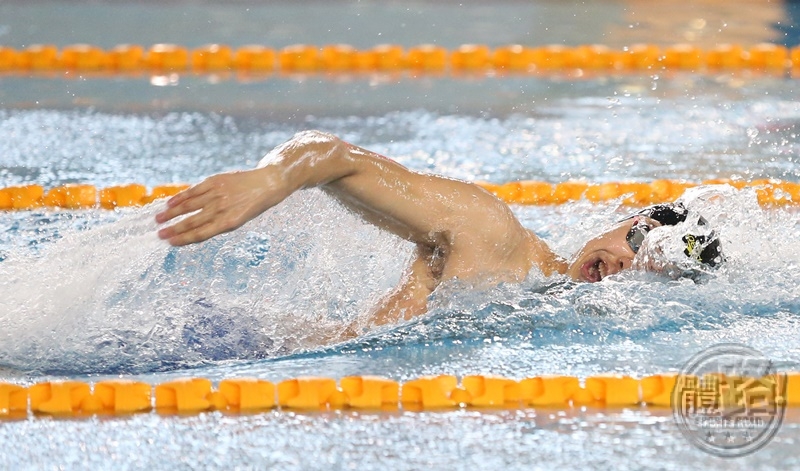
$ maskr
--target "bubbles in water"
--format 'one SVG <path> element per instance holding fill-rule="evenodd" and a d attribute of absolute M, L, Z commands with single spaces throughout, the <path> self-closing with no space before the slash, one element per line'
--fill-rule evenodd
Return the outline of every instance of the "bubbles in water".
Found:
<path fill-rule="evenodd" d="M 726 261 L 701 282 L 674 280 L 638 271 L 623 272 L 596 284 L 576 284 L 559 277 L 548 280 L 533 272 L 526 283 L 488 289 L 445 284 L 431 297 L 429 315 L 399 326 L 388 326 L 348 343 L 330 347 L 330 342 L 350 321 L 362 326 L 370 306 L 397 282 L 409 254 L 409 245 L 370 227 L 314 191 L 301 194 L 238 231 L 197 246 L 174 250 L 154 237 L 154 206 L 120 213 L 78 212 L 1 215 L 11 228 L 0 235 L 0 365 L 36 372 L 150 371 L 303 352 L 374 352 L 389 345 L 401 345 L 410 357 L 430 343 L 477 345 L 475 364 L 486 370 L 503 369 L 494 346 L 507 345 L 504 361 L 513 356 L 513 376 L 535 372 L 562 372 L 582 364 L 599 371 L 620 367 L 614 356 L 638 347 L 643 368 L 671 367 L 711 338 L 746 342 L 792 365 L 800 364 L 797 352 L 800 247 L 797 210 L 761 210 L 752 191 L 716 190 L 715 194 L 695 194 L 692 207 L 719 234 Z M 794 100 L 730 101 L 718 106 L 665 95 L 659 98 L 644 96 L 621 97 L 610 117 L 605 98 L 551 98 L 526 115 L 479 117 L 408 111 L 377 117 L 311 118 L 302 126 L 323 128 L 395 158 L 412 168 L 459 177 L 505 181 L 531 178 L 560 181 L 569 176 L 597 181 L 662 177 L 696 180 L 716 168 L 744 176 L 797 176 L 791 153 L 798 109 Z M 176 113 L 160 117 L 109 115 L 86 111 L 17 111 L 0 111 L 0 130 L 9 139 L 0 143 L 8 159 L 0 177 L 9 182 L 67 183 L 75 178 L 103 185 L 141 177 L 163 183 L 164 174 L 186 182 L 237 165 L 291 136 L 290 126 L 192 113 Z M 584 201 L 556 207 L 514 207 L 520 219 L 566 257 L 629 211 L 615 203 L 600 206 Z M 426 359 L 469 369 L 468 360 L 445 352 Z M 52 166 L 40 165 L 62 132 L 64 139 Z M 782 342 L 771 345 L 765 341 L 776 336 L 778 325 Z M 747 129 L 758 129 L 759 142 L 751 141 Z"/>
<path fill-rule="evenodd" d="M 173 248 L 156 238 L 154 216 L 161 204 L 126 212 L 119 220 L 86 230 L 72 230 L 38 254 L 13 254 L 0 264 L 0 326 L 0 364 L 24 371 L 76 372 L 144 371 L 191 366 L 219 360 L 263 358 L 319 346 L 360 318 L 381 294 L 396 283 L 409 253 L 406 244 L 363 223 L 314 189 L 292 198 L 235 232 L 192 247 Z"/>
<path fill-rule="evenodd" d="M 641 346 L 644 365 L 630 365 L 633 370 L 648 364 L 675 369 L 685 358 L 685 353 L 709 346 L 709 342 L 736 341 L 751 344 L 786 364 L 799 365 L 800 359 L 787 354 L 786 346 L 800 330 L 796 313 L 800 311 L 800 237 L 797 212 L 760 209 L 753 192 L 720 186 L 699 188 L 685 195 L 690 216 L 685 224 L 663 228 L 662 234 L 669 235 L 671 255 L 685 259 L 681 238 L 688 230 L 697 233 L 712 230 L 718 233 L 726 260 L 700 278 L 671 278 L 639 270 L 627 270 L 595 284 L 575 283 L 560 277 L 547 279 L 535 270 L 524 284 L 504 284 L 493 288 L 478 288 L 460 283 L 445 283 L 433 294 L 428 315 L 399 327 L 379 332 L 353 342 L 344 350 L 385 348 L 395 346 L 483 343 L 513 346 L 515 368 L 509 372 L 561 373 L 576 362 L 590 364 L 597 372 L 620 367 L 609 354 L 609 349 L 621 344 Z M 583 220 L 585 229 L 574 231 L 587 238 L 620 218 L 613 206 L 605 210 L 575 205 L 549 210 L 520 208 L 524 221 L 528 212 L 534 213 L 537 224 L 553 229 L 547 240 L 558 241 L 565 235 L 572 239 L 561 244 L 566 252 L 579 244 L 569 228 L 570 217 Z M 779 325 L 783 343 L 773 345 L 765 339 L 775 335 Z M 562 355 L 565 349 L 581 349 L 589 357 Z M 474 365 L 449 358 L 467 371 L 473 371 Z M 696 224 L 700 214 L 708 221 L 707 225 Z M 485 350 L 487 357 L 497 353 L 496 349 Z M 505 365 L 492 364 L 503 371 Z"/>

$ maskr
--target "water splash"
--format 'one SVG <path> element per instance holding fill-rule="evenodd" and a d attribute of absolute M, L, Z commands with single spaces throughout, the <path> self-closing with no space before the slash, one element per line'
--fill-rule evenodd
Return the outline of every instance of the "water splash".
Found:
<path fill-rule="evenodd" d="M 645 349 L 648 362 L 678 367 L 688 351 L 695 351 L 720 341 L 735 341 L 748 343 L 767 352 L 784 365 L 800 365 L 792 339 L 800 333 L 800 234 L 797 230 L 800 219 L 796 211 L 764 210 L 758 206 L 754 192 L 726 187 L 703 188 L 686 196 L 692 211 L 700 211 L 721 236 L 727 260 L 700 282 L 685 278 L 675 280 L 652 273 L 631 270 L 611 276 L 596 284 L 576 283 L 562 277 L 546 278 L 534 270 L 523 284 L 505 284 L 489 289 L 479 289 L 456 282 L 445 283 L 432 296 L 428 315 L 405 324 L 380 330 L 353 341 L 310 354 L 318 356 L 411 347 L 424 348 L 431 345 L 476 344 L 503 344 L 513 349 L 517 361 L 523 363 L 537 350 L 555 355 L 547 360 L 552 364 L 564 348 L 585 348 L 585 352 L 607 352 L 620 345 Z M 586 213 L 580 204 L 560 211 L 589 217 L 587 233 L 599 232 L 620 218 L 616 211 L 601 212 L 602 217 Z M 529 364 L 520 366 L 512 374 L 536 367 Z M 776 335 L 786 341 L 770 342 Z M 505 368 L 494 363 L 491 368 Z M 553 237 L 562 239 L 557 231 Z"/>
<path fill-rule="evenodd" d="M 521 372 L 526 351 L 538 359 L 561 356 L 559 367 L 579 357 L 601 369 L 593 354 L 637 347 L 650 365 L 675 365 L 657 357 L 675 358 L 714 339 L 746 342 L 790 364 L 800 364 L 797 320 L 800 265 L 797 210 L 761 210 L 751 190 L 725 193 L 702 212 L 720 234 L 728 261 L 705 282 L 671 281 L 641 273 L 624 273 L 590 286 L 532 275 L 526 283 L 485 290 L 445 285 L 432 297 L 430 314 L 411 322 L 370 332 L 353 341 L 331 347 L 325 339 L 351 321 L 359 322 L 377 298 L 395 284 L 409 254 L 409 245 L 364 224 L 317 192 L 303 193 L 236 232 L 191 248 L 172 249 L 153 237 L 155 206 L 119 213 L 95 212 L 5 213 L 0 243 L 0 364 L 20 371 L 77 373 L 154 371 L 304 353 L 323 357 L 392 346 L 408 350 L 434 342 L 461 343 L 505 342 Z M 596 181 L 664 177 L 696 180 L 713 176 L 778 177 L 794 180 L 798 107 L 788 92 L 753 96 L 718 103 L 718 98 L 624 97 L 610 116 L 603 97 L 553 99 L 529 113 L 494 117 L 443 115 L 426 111 L 403 111 L 376 117 L 310 118 L 302 126 L 325 128 L 356 143 L 392 156 L 410 167 L 458 177 L 502 181 L 531 178 L 559 181 L 575 177 Z M 293 134 L 294 125 L 193 113 L 172 113 L 165 116 L 110 115 L 93 111 L 0 110 L 0 131 L 6 137 L 0 179 L 7 183 L 60 184 L 89 179 L 101 187 L 127 180 L 162 183 L 164 178 L 194 182 L 204 175 L 244 165 Z M 615 203 L 600 206 L 584 201 L 556 207 L 514 207 L 519 218 L 566 257 L 584 241 L 621 218 L 627 210 Z M 573 357 L 557 351 L 575 346 L 587 348 Z"/>
<path fill-rule="evenodd" d="M 358 220 L 318 191 L 298 195 L 237 231 L 194 246 L 174 249 L 156 238 L 154 216 L 161 204 L 127 212 L 116 221 L 84 230 L 65 230 L 58 240 L 37 254 L 13 254 L 0 264 L 0 326 L 0 365 L 31 372 L 132 372 L 182 368 L 231 359 L 257 359 L 315 347 L 363 314 L 381 293 L 396 283 L 409 252 L 406 244 Z"/>
<path fill-rule="evenodd" d="M 239 230 L 194 246 L 174 249 L 156 238 L 153 217 L 163 203 L 121 213 L 112 221 L 91 215 L 80 225 L 67 218 L 47 216 L 58 227 L 38 251 L 14 250 L 0 265 L 0 364 L 18 371 L 58 373 L 142 372 L 185 368 L 234 360 L 252 360 L 302 354 L 322 356 L 397 346 L 410 347 L 439 342 L 502 342 L 524 349 L 579 345 L 597 349 L 622 341 L 644 346 L 659 338 L 689 335 L 689 342 L 698 342 L 704 332 L 741 336 L 744 324 L 750 327 L 750 338 L 768 334 L 770 323 L 781 323 L 785 332 L 800 333 L 795 313 L 800 312 L 800 219 L 795 211 L 759 209 L 753 191 L 718 188 L 689 193 L 690 211 L 699 211 L 720 234 L 727 261 L 706 281 L 672 280 L 641 272 L 627 271 L 595 284 L 574 283 L 561 277 L 547 279 L 534 270 L 525 282 L 480 289 L 457 282 L 444 283 L 431 298 L 427 315 L 402 325 L 385 327 L 343 344 L 328 346 L 328 340 L 352 322 L 361 323 L 372 304 L 397 282 L 410 253 L 409 244 L 369 226 L 316 190 L 297 195 Z M 556 209 L 516 208 L 523 222 L 532 219 L 530 212 L 538 213 L 537 223 L 560 252 L 575 250 L 582 240 L 620 218 L 614 204 L 599 211 L 581 203 Z M 575 230 L 556 221 L 582 220 Z"/>

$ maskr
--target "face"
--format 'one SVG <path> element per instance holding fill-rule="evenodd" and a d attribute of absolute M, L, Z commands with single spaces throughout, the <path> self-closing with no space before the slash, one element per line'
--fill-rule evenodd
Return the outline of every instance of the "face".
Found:
<path fill-rule="evenodd" d="M 628 236 L 633 226 L 643 227 L 642 225 L 652 228 L 660 225 L 657 221 L 643 216 L 636 216 L 618 224 L 608 231 L 586 242 L 573 258 L 569 266 L 567 273 L 571 278 L 577 281 L 594 282 L 600 281 L 607 276 L 614 274 L 631 267 L 635 253 L 628 241 Z M 634 246 L 638 238 L 634 237 Z"/>

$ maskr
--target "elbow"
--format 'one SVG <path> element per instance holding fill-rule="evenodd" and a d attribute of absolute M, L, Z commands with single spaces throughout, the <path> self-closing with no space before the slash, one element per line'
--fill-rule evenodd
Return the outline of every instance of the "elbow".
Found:
<path fill-rule="evenodd" d="M 313 130 L 297 132 L 278 152 L 286 167 L 287 178 L 296 178 L 302 182 L 299 187 L 304 188 L 322 186 L 340 179 L 351 174 L 353 166 L 350 151 L 351 146 L 334 135 L 329 133 Z"/>
<path fill-rule="evenodd" d="M 343 147 L 343 142 L 332 134 L 314 130 L 300 131 L 283 143 L 276 147 L 262 158 L 257 167 L 261 168 L 274 164 L 292 167 L 299 163 L 308 164 L 310 160 L 312 164 L 320 159 L 325 160 L 336 154 L 337 150 Z"/>
<path fill-rule="evenodd" d="M 349 145 L 334 135 L 326 132 L 313 130 L 299 132 L 289 141 L 305 158 L 310 165 L 333 164 L 344 167 L 349 155 Z"/>
<path fill-rule="evenodd" d="M 335 135 L 325 132 L 317 130 L 308 130 L 298 132 L 291 138 L 290 142 L 299 147 L 305 147 L 319 152 L 327 150 L 326 154 L 331 152 L 343 146 L 344 142 Z"/>

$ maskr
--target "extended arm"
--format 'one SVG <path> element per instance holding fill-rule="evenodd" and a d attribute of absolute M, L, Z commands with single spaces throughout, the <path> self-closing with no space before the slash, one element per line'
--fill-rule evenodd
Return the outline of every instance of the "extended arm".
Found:
<path fill-rule="evenodd" d="M 521 281 L 534 263 L 547 274 L 562 270 L 563 262 L 539 239 L 522 226 L 507 206 L 492 195 L 473 184 L 437 176 L 413 172 L 387 158 L 344 142 L 328 134 L 310 131 L 299 134 L 269 153 L 256 169 L 215 175 L 172 198 L 165 210 L 155 217 L 160 224 L 183 214 L 195 213 L 183 220 L 159 231 L 159 236 L 176 246 L 199 242 L 236 228 L 303 188 L 319 187 L 370 222 L 418 245 L 420 256 L 412 265 L 410 279 L 416 293 L 410 298 L 400 291 L 387 305 L 393 312 L 399 299 L 413 298 L 417 304 L 441 279 L 486 277 Z"/>
<path fill-rule="evenodd" d="M 166 222 L 179 215 L 200 211 L 181 222 L 160 231 L 159 235 L 174 245 L 183 245 L 202 241 L 221 233 L 235 229 L 301 188 L 320 187 L 369 221 L 415 243 L 433 246 L 443 244 L 442 237 L 449 237 L 469 227 L 471 232 L 478 228 L 494 228 L 504 238 L 520 226 L 504 204 L 480 188 L 464 182 L 410 171 L 391 160 L 344 142 L 330 135 L 317 132 L 305 132 L 297 135 L 268 154 L 256 169 L 215 175 L 171 199 L 166 210 L 157 216 L 157 222 Z"/>

